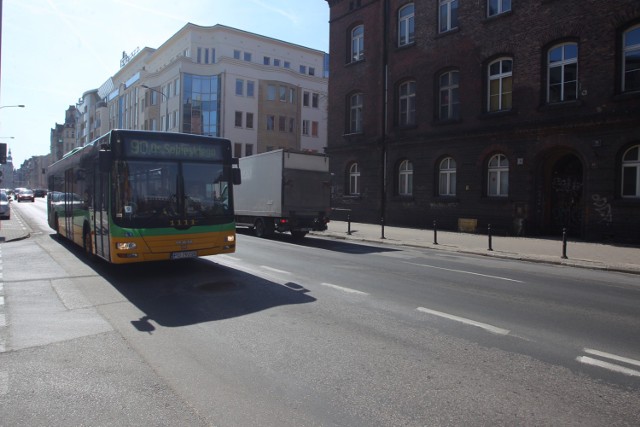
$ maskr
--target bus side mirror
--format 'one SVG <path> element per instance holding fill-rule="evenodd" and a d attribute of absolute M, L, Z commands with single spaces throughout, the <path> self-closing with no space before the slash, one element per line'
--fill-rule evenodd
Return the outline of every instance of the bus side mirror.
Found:
<path fill-rule="evenodd" d="M 232 183 L 235 185 L 240 185 L 241 183 L 241 174 L 240 172 L 241 170 L 237 168 L 233 168 L 232 170 L 231 168 L 232 174 Z"/>
<path fill-rule="evenodd" d="M 100 150 L 99 153 L 99 168 L 100 172 L 104 173 L 108 173 L 110 171 L 111 165 L 111 151 L 104 150 Z"/>

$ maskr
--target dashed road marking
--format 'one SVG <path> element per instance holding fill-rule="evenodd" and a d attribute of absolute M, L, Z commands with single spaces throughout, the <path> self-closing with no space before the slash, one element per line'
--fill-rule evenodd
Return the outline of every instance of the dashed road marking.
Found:
<path fill-rule="evenodd" d="M 602 368 L 629 376 L 640 377 L 640 371 L 635 369 L 607 361 L 587 356 L 579 356 L 575 359 L 581 363 Z M 597 350 L 585 348 L 584 352 L 591 355 L 632 366 L 636 366 L 640 367 L 640 361 L 633 359 Z"/>
<path fill-rule="evenodd" d="M 418 307 L 417 310 L 424 313 L 430 314 L 469 325 L 481 328 L 495 334 L 502 335 L 508 335 L 511 331 L 506 329 L 501 328 L 488 324 L 457 316 L 450 314 L 429 309 L 422 307 Z"/>
<path fill-rule="evenodd" d="M 267 266 L 262 265 L 260 267 L 266 270 L 277 273 L 289 275 L 292 274 L 291 272 L 277 269 Z"/>
<path fill-rule="evenodd" d="M 357 290 L 350 288 L 340 286 L 328 283 L 321 283 L 322 286 L 330 287 L 331 288 L 342 291 L 343 292 L 362 295 L 369 295 L 368 293 Z"/>
<path fill-rule="evenodd" d="M 464 274 L 474 275 L 494 279 L 514 282 L 519 283 L 525 283 L 522 281 L 513 279 L 499 276 L 488 275 L 462 270 L 452 269 L 434 266 L 432 265 L 409 262 L 404 261 L 407 264 L 409 264 L 422 267 L 442 270 L 459 273 Z"/>

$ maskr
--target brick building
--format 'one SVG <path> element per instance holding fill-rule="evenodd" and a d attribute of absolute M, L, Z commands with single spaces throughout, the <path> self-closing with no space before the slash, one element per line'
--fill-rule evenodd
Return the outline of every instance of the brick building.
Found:
<path fill-rule="evenodd" d="M 616 240 L 640 244 L 640 1 L 628 0 L 327 0 L 330 8 L 330 63 L 328 147 L 334 178 L 334 208 L 349 209 L 353 220 L 419 227 L 431 227 L 435 220 L 441 229 L 456 229 L 463 224 L 484 233 L 489 223 L 496 232 L 513 235 L 559 235 L 565 227 L 571 236 L 593 240 Z M 338 210 L 335 219 L 345 214 Z"/>

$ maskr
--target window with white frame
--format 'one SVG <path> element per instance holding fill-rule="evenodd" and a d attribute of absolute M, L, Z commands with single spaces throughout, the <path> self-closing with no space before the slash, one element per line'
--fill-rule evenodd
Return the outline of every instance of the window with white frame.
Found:
<path fill-rule="evenodd" d="M 267 100 L 270 101 L 275 101 L 276 99 L 276 93 L 277 89 L 275 85 L 271 84 L 268 84 L 267 87 Z"/>
<path fill-rule="evenodd" d="M 495 16 L 507 12 L 511 10 L 511 6 L 512 0 L 487 0 L 487 17 Z"/>
<path fill-rule="evenodd" d="M 409 160 L 405 160 L 400 163 L 398 170 L 398 194 L 401 196 L 411 196 L 413 193 L 413 165 Z"/>
<path fill-rule="evenodd" d="M 511 58 L 501 58 L 489 64 L 488 69 L 488 104 L 487 108 L 489 112 L 503 111 L 512 109 L 512 92 L 513 78 L 512 74 L 513 62 Z"/>
<path fill-rule="evenodd" d="M 415 124 L 415 99 L 416 81 L 408 81 L 403 83 L 399 87 L 399 126 L 409 126 Z"/>
<path fill-rule="evenodd" d="M 242 79 L 236 79 L 235 90 L 235 94 L 238 96 L 243 96 L 244 94 L 244 80 Z"/>
<path fill-rule="evenodd" d="M 458 24 L 458 0 L 440 0 L 439 5 L 439 32 L 441 33 L 449 31 L 457 28 Z"/>
<path fill-rule="evenodd" d="M 363 93 L 355 93 L 350 98 L 350 118 L 349 133 L 362 133 L 362 123 L 363 101 Z"/>
<path fill-rule="evenodd" d="M 266 130 L 268 130 L 273 131 L 275 126 L 275 116 L 273 115 L 267 115 L 266 126 Z"/>
<path fill-rule="evenodd" d="M 255 86 L 255 82 L 250 80 L 247 80 L 247 89 L 246 93 L 247 97 L 254 97 Z"/>
<path fill-rule="evenodd" d="M 364 25 L 357 25 L 351 32 L 351 62 L 361 61 L 364 57 Z"/>
<path fill-rule="evenodd" d="M 509 172 L 509 165 L 506 156 L 502 154 L 496 154 L 489 159 L 488 166 L 488 196 L 503 197 L 508 196 Z"/>
<path fill-rule="evenodd" d="M 318 137 L 319 135 L 319 122 L 317 121 L 312 121 L 311 125 L 311 135 L 314 137 Z"/>
<path fill-rule="evenodd" d="M 242 127 L 242 123 L 243 113 L 240 111 L 235 111 L 235 127 Z"/>
<path fill-rule="evenodd" d="M 576 43 L 566 43 L 551 48 L 548 53 L 548 69 L 547 102 L 551 103 L 575 100 L 577 99 L 578 83 L 577 79 L 578 73 L 578 47 Z"/>
<path fill-rule="evenodd" d="M 415 27 L 415 23 L 414 4 L 410 3 L 399 10 L 398 17 L 398 46 L 403 46 L 408 45 L 414 43 Z"/>
<path fill-rule="evenodd" d="M 352 163 L 349 169 L 349 195 L 355 196 L 360 194 L 360 171 L 358 163 Z"/>
<path fill-rule="evenodd" d="M 622 79 L 622 92 L 640 91 L 640 25 L 635 26 L 623 33 L 623 56 Z"/>
<path fill-rule="evenodd" d="M 640 198 L 640 145 L 635 145 L 627 150 L 624 154 L 622 160 L 622 197 L 629 198 Z"/>
<path fill-rule="evenodd" d="M 459 72 L 456 70 L 452 70 L 441 74 L 439 80 L 439 120 L 455 119 L 459 119 L 460 115 L 459 94 Z"/>
<path fill-rule="evenodd" d="M 456 196 L 456 163 L 454 159 L 450 157 L 447 157 L 440 162 L 439 169 L 439 196 Z"/>
<path fill-rule="evenodd" d="M 309 136 L 310 130 L 310 121 L 308 120 L 303 120 L 302 123 L 302 135 L 307 136 Z"/>

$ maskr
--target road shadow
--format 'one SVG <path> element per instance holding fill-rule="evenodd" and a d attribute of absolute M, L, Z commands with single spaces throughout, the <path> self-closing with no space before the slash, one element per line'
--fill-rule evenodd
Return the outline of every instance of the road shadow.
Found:
<path fill-rule="evenodd" d="M 281 306 L 313 303 L 316 299 L 308 295 L 308 290 L 296 283 L 277 283 L 216 263 L 215 257 L 173 261 L 142 263 L 123 265 L 114 265 L 93 257 L 89 258 L 78 246 L 64 239 L 54 239 L 63 247 L 91 268 L 109 283 L 145 315 L 140 318 L 131 320 L 132 325 L 141 332 L 153 333 L 154 328 L 150 321 L 165 327 L 178 327 L 244 316 Z"/>
<path fill-rule="evenodd" d="M 396 252 L 400 250 L 388 247 L 375 246 L 357 242 L 351 242 L 343 240 L 338 240 L 327 237 L 310 235 L 300 239 L 296 239 L 287 233 L 277 233 L 267 239 L 270 240 L 329 251 L 359 255 L 363 255 L 375 253 Z M 261 239 L 253 235 L 253 231 L 238 228 L 236 233 L 255 239 Z"/>

